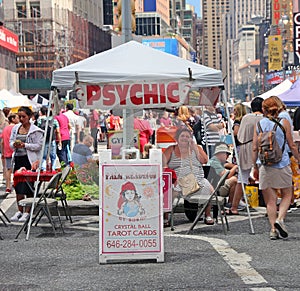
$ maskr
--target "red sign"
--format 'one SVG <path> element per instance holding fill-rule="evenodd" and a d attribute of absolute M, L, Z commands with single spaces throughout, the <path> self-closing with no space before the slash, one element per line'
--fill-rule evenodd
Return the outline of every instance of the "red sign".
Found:
<path fill-rule="evenodd" d="M 127 107 L 142 107 L 149 106 L 153 107 L 174 106 L 179 105 L 183 103 L 191 87 L 189 82 L 181 81 L 174 81 L 158 83 L 154 81 L 152 82 L 148 82 L 125 84 L 95 84 L 93 85 L 79 84 L 76 89 L 80 107 L 84 108 L 88 107 L 93 108 L 111 109 L 115 106 Z"/>
<path fill-rule="evenodd" d="M 16 53 L 18 53 L 18 36 L 9 30 L 4 27 L 0 27 L 0 46 L 7 48 L 7 49 Z"/>
<path fill-rule="evenodd" d="M 163 172 L 162 178 L 163 184 L 163 210 L 164 212 L 168 212 L 172 211 L 172 173 L 168 172 Z"/>

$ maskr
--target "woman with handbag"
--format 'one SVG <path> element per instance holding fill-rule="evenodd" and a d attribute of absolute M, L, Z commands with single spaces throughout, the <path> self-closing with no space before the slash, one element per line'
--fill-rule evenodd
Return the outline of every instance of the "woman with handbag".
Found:
<path fill-rule="evenodd" d="M 181 192 L 185 199 L 191 198 L 195 195 L 201 195 L 201 199 L 207 196 L 208 199 L 213 190 L 213 188 L 206 178 L 204 178 L 204 173 L 202 165 L 207 163 L 208 159 L 207 155 L 202 148 L 194 142 L 192 132 L 186 127 L 181 127 L 176 131 L 176 135 L 175 137 L 177 144 L 171 146 L 166 149 L 163 155 L 163 166 L 175 170 L 177 178 L 177 182 L 174 184 L 173 199 Z M 214 222 L 210 214 L 211 207 L 209 204 L 205 210 L 205 217 L 204 222 L 209 225 L 213 225 Z"/>

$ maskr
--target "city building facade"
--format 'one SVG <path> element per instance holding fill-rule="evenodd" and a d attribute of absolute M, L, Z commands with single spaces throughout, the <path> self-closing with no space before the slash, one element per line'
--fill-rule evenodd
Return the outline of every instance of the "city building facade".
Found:
<path fill-rule="evenodd" d="M 102 30 L 103 22 L 103 4 L 101 1 L 89 0 L 76 1 L 56 0 L 31 1 L 12 0 L 3 2 L 4 8 L 5 27 L 17 34 L 19 39 L 19 50 L 17 54 L 16 71 L 19 75 L 19 90 L 24 94 L 29 95 L 42 94 L 46 97 L 49 93 L 52 75 L 53 70 L 57 69 L 86 58 L 91 55 L 111 48 L 111 39 L 110 35 Z"/>

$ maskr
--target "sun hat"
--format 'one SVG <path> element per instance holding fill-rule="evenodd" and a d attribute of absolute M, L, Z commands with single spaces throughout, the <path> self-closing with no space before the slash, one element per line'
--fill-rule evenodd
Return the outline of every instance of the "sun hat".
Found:
<path fill-rule="evenodd" d="M 215 147 L 215 151 L 214 154 L 223 153 L 231 154 L 231 153 L 227 145 L 225 144 L 220 144 Z"/>

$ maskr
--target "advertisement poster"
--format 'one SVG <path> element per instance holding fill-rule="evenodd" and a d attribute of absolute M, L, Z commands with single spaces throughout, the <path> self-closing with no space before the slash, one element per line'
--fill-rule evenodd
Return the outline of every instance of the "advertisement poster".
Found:
<path fill-rule="evenodd" d="M 102 199 L 100 199 L 99 208 L 100 220 L 99 218 L 100 236 L 100 262 L 102 256 L 126 255 L 143 254 L 143 253 L 156 255 L 163 251 L 162 206 L 162 199 L 160 191 L 161 184 L 160 179 L 161 174 L 160 169 L 160 165 L 146 164 L 104 164 L 102 167 L 102 179 L 100 191 L 102 192 Z"/>
<path fill-rule="evenodd" d="M 282 70 L 282 56 L 283 55 L 282 48 L 282 36 L 280 35 L 270 35 L 272 36 L 268 36 L 269 50 L 269 54 L 268 71 Z"/>
<path fill-rule="evenodd" d="M 163 188 L 163 211 L 166 212 L 171 212 L 172 210 L 172 173 L 166 172 L 164 172 L 162 176 Z"/>
<path fill-rule="evenodd" d="M 121 148 L 123 145 L 123 131 L 121 130 L 119 131 L 109 131 L 108 134 L 108 148 L 112 150 L 112 158 L 115 159 L 120 159 L 121 157 Z M 134 130 L 134 138 L 133 136 L 134 143 L 134 147 L 138 149 L 139 149 L 139 132 L 138 130 Z"/>

